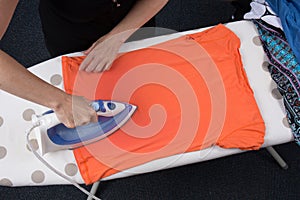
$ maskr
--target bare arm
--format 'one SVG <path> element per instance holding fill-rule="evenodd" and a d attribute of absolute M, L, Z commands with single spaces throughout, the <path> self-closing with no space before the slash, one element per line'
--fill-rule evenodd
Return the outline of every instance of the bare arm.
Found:
<path fill-rule="evenodd" d="M 6 30 L 13 15 L 13 14 L 18 2 L 18 0 L 0 0 L 0 41 L 3 36 Z"/>
<path fill-rule="evenodd" d="M 102 37 L 91 46 L 91 47 L 84 53 L 88 55 L 79 68 L 82 70 L 98 72 L 109 69 L 109 68 L 116 56 L 121 45 L 139 28 L 152 18 L 156 14 L 167 4 L 168 0 L 138 0 L 134 6 L 124 19 L 114 28 L 106 35 Z"/>
<path fill-rule="evenodd" d="M 167 4 L 168 0 L 138 0 L 137 2 L 132 9 L 122 21 L 108 34 L 110 35 L 114 35 L 116 34 L 125 32 L 127 34 L 123 34 L 124 38 L 120 38 L 121 42 L 125 42 L 130 36 L 132 33 L 142 26 L 147 22 L 156 14 Z"/>
<path fill-rule="evenodd" d="M 12 94 L 33 102 L 46 106 L 54 110 L 58 118 L 68 127 L 73 127 L 76 125 L 80 125 L 97 120 L 96 114 L 88 104 L 86 100 L 80 97 L 72 96 L 67 94 L 61 90 L 47 83 L 31 73 L 15 60 L 0 49 L 0 89 L 4 90 Z M 0 36 L 2 37 L 4 34 L 10 21 L 17 4 L 18 0 L 0 0 Z"/>

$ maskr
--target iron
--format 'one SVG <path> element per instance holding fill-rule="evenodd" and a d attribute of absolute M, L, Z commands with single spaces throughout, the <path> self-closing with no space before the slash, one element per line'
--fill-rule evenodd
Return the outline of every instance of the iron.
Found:
<path fill-rule="evenodd" d="M 61 150 L 72 149 L 78 148 L 105 138 L 117 130 L 127 122 L 132 115 L 136 109 L 136 106 L 120 102 L 112 101 L 97 100 L 90 104 L 93 109 L 97 112 L 98 118 L 98 122 L 72 128 L 68 128 L 61 123 L 56 116 L 56 114 L 51 110 L 41 115 L 32 115 L 32 123 L 38 127 L 34 129 L 36 137 L 38 142 L 40 154 L 43 155 L 49 152 L 53 152 Z"/>

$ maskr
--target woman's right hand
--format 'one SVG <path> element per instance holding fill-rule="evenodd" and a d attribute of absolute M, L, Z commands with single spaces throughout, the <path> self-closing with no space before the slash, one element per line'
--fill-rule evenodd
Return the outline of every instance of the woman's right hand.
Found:
<path fill-rule="evenodd" d="M 79 96 L 74 96 L 66 94 L 64 98 L 65 100 L 60 103 L 57 104 L 56 108 L 53 108 L 53 109 L 57 116 L 60 122 L 61 122 L 66 126 L 69 128 L 73 128 L 77 126 L 85 125 L 91 122 L 97 122 L 97 115 L 96 113 L 90 105 L 90 102 L 84 98 Z"/>

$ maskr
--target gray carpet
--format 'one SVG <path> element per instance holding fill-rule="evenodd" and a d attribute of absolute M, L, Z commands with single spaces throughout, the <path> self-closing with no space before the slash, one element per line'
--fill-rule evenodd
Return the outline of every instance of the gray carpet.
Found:
<path fill-rule="evenodd" d="M 166 170 L 126 178 L 103 182 L 100 185 L 97 195 L 106 200 L 121 199 L 143 200 L 164 199 L 205 199 L 210 200 L 229 199 L 300 199 L 300 149 L 294 142 L 274 147 L 285 158 L 289 165 L 289 170 L 282 170 L 268 153 L 263 149 L 204 162 Z M 234 14 L 235 20 L 239 20 L 244 9 L 245 0 L 235 2 L 234 7 L 229 1 L 223 0 L 170 0 L 169 4 L 156 16 L 157 26 L 179 31 L 197 28 L 231 21 Z M 39 0 L 20 0 L 19 4 L 11 24 L 4 38 L 0 43 L 0 47 L 18 60 L 22 64 L 27 67 L 51 58 L 50 57 L 43 43 L 43 37 L 37 10 Z M 22 200 L 48 199 L 55 200 L 76 200 L 87 198 L 84 194 L 72 186 L 20 187 L 14 188 L 0 187 L 0 199 L 11 200 L 17 199 Z"/>

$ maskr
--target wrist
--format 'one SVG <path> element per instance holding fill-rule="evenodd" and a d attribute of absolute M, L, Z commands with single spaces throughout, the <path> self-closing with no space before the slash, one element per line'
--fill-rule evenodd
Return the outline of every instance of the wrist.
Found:
<path fill-rule="evenodd" d="M 62 109 L 63 105 L 70 104 L 72 101 L 72 96 L 62 91 L 60 94 L 54 96 L 56 97 L 52 100 L 54 101 L 49 101 L 49 105 L 48 107 L 52 109 L 52 110 L 56 112 Z"/>
<path fill-rule="evenodd" d="M 108 39 L 109 38 L 110 38 L 116 41 L 116 43 L 117 43 L 121 46 L 132 34 L 134 32 L 133 30 L 127 31 L 118 32 L 118 31 L 113 30 L 106 35 Z"/>

